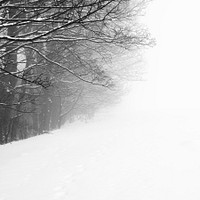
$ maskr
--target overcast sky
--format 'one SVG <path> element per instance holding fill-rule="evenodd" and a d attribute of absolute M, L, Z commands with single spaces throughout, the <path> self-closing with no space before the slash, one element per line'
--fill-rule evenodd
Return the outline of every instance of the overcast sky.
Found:
<path fill-rule="evenodd" d="M 166 108 L 195 109 L 200 108 L 200 56 L 199 52 L 200 40 L 200 26 L 199 22 L 200 16 L 199 8 L 200 4 L 199 0 L 192 0 L 188 1 L 184 0 L 154 0 L 147 9 L 146 20 L 152 34 L 156 38 L 157 44 L 156 46 L 148 52 L 147 56 L 148 81 L 143 83 L 136 83 L 137 87 L 137 91 L 133 91 L 132 95 L 127 101 L 133 102 L 133 107 L 145 108 Z"/>

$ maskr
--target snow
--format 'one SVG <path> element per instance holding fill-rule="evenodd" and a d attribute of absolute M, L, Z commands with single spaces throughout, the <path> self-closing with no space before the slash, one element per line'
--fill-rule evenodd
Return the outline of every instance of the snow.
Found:
<path fill-rule="evenodd" d="M 72 124 L 65 125 L 61 130 L 56 131 L 52 134 L 47 134 L 6 145 L 0 146 L 0 200 L 81 200 L 134 200 L 132 199 L 141 200 L 200 200 L 200 161 L 199 157 L 200 153 L 200 126 L 198 122 L 200 115 L 199 110 L 163 110 L 161 111 L 137 111 L 133 114 L 126 116 L 124 112 L 107 113 L 99 115 L 91 122 L 86 124 L 79 122 Z"/>

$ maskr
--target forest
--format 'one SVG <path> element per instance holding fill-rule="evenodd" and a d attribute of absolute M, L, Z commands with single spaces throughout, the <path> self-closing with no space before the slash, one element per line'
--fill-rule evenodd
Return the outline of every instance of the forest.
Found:
<path fill-rule="evenodd" d="M 129 51 L 135 52 L 136 60 L 138 51 L 146 46 L 150 46 L 152 41 L 147 30 L 138 23 L 138 18 L 141 14 L 147 2 L 143 0 L 26 0 L 1 0 L 0 3 L 0 144 L 5 144 L 14 141 L 38 135 L 60 128 L 66 122 L 71 122 L 77 119 L 90 119 L 98 109 L 117 102 L 120 96 L 123 92 L 123 85 L 124 79 L 131 75 L 132 71 L 124 66 L 120 66 L 112 61 L 122 58 Z"/>

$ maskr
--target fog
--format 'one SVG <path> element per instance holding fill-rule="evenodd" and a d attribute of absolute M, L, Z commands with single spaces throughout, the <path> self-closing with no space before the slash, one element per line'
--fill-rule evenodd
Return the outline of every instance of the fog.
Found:
<path fill-rule="evenodd" d="M 198 9 L 199 5 L 198 1 L 179 1 L 181 0 L 173 1 L 156 0 L 152 2 L 147 13 L 146 19 L 152 33 L 155 37 L 158 45 L 147 55 L 149 75 L 149 80 L 144 89 L 142 98 L 143 98 L 145 102 L 142 106 L 159 108 L 174 109 L 199 109 L 200 105 L 199 84 L 200 86 L 199 71 L 200 73 L 199 64 L 200 64 L 198 52 L 200 41 L 199 35 L 200 31 L 198 24 L 199 15 Z M 147 99 L 150 99 L 151 103 L 149 103 Z M 150 104 L 147 106 L 144 104 Z"/>
<path fill-rule="evenodd" d="M 154 0 L 150 4 L 142 20 L 143 23 L 146 24 L 150 32 L 156 41 L 156 46 L 147 50 L 144 57 L 145 63 L 145 69 L 146 71 L 145 80 L 140 82 L 132 82 L 132 88 L 130 93 L 123 98 L 123 103 L 117 108 L 122 110 L 123 113 L 127 109 L 127 115 L 136 111 L 134 110 L 150 110 L 154 111 L 165 110 L 183 110 L 187 110 L 191 112 L 200 109 L 200 92 L 199 94 L 200 80 L 199 76 L 200 72 L 200 62 L 198 54 L 198 50 L 200 43 L 200 37 L 199 39 L 200 29 L 197 22 L 200 16 L 198 9 L 198 2 L 194 0 L 189 3 L 186 1 L 179 0 L 175 1 Z"/>
<path fill-rule="evenodd" d="M 150 5 L 143 20 L 149 27 L 150 31 L 157 41 L 157 45 L 146 52 L 145 59 L 147 75 L 145 81 L 130 83 L 131 87 L 130 92 L 123 97 L 121 103 L 105 109 L 96 114 L 94 118 L 86 124 L 78 121 L 72 124 L 65 124 L 61 130 L 56 131 L 52 134 L 48 134 L 15 143 L 5 145 L 0 148 L 1 163 L 0 180 L 4 180 L 0 185 L 0 199 L 5 200 L 29 199 L 46 200 L 62 199 L 75 200 L 123 200 L 170 200 L 200 200 L 199 186 L 200 172 L 200 162 L 199 158 L 200 148 L 200 126 L 199 122 L 200 116 L 200 100 L 199 89 L 200 85 L 198 48 L 200 41 L 199 37 L 198 20 L 200 18 L 198 1 L 172 0 L 154 0 Z"/>
<path fill-rule="evenodd" d="M 157 45 L 146 52 L 145 57 L 146 69 L 147 73 L 145 81 L 131 83 L 132 87 L 130 92 L 123 98 L 121 104 L 112 107 L 112 108 L 101 111 L 91 122 L 87 124 L 88 132 L 95 134 L 106 134 L 109 138 L 102 136 L 104 143 L 107 143 L 112 153 L 106 153 L 101 157 L 107 159 L 107 162 L 99 162 L 100 169 L 95 170 L 84 178 L 90 177 L 89 182 L 95 184 L 96 186 L 92 194 L 100 199 L 141 199 L 145 200 L 154 199 L 187 200 L 200 198 L 199 185 L 200 174 L 199 173 L 200 162 L 199 158 L 200 146 L 200 101 L 199 88 L 200 86 L 199 71 L 200 62 L 197 53 L 200 42 L 199 35 L 198 20 L 200 17 L 197 1 L 183 1 L 179 0 L 175 1 L 154 0 L 147 11 L 146 16 L 143 20 L 148 26 L 150 31 L 155 38 Z M 75 130 L 78 126 L 81 133 L 82 124 L 77 124 Z M 88 197 L 90 192 L 86 192 L 84 197 Z M 91 178 L 92 173 L 96 179 Z M 100 180 L 97 178 L 103 176 Z M 104 188 L 103 192 L 100 188 Z"/>

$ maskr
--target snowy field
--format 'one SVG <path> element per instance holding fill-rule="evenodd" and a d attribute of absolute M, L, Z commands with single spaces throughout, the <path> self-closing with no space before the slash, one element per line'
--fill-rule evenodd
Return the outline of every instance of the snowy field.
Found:
<path fill-rule="evenodd" d="M 0 200 L 200 200 L 200 96 L 199 91 L 200 81 L 199 76 L 200 72 L 199 68 L 200 64 L 199 53 L 200 40 L 199 17 L 199 1 L 166 0 L 154 0 L 146 20 L 151 28 L 152 35 L 156 37 L 157 43 L 154 52 L 149 55 L 150 82 L 142 98 L 138 97 L 134 103 L 131 98 L 123 110 L 100 114 L 93 120 L 86 124 L 79 122 L 68 125 L 52 134 L 48 134 L 9 144 L 0 147 Z M 143 107 L 147 104 L 148 108 L 166 108 L 182 108 L 176 110 L 136 111 L 132 113 L 133 107 Z M 195 108 L 192 110 L 187 110 L 183 108 Z M 140 95 L 136 94 L 135 98 Z"/>
<path fill-rule="evenodd" d="M 122 113 L 116 114 L 99 115 L 92 122 L 85 124 L 79 122 L 67 126 L 53 134 L 48 134 L 9 144 L 0 147 L 0 200 L 200 200 L 200 126 L 198 120 L 200 117 L 200 111 L 178 110 L 162 111 L 138 111 L 128 117 Z"/>

